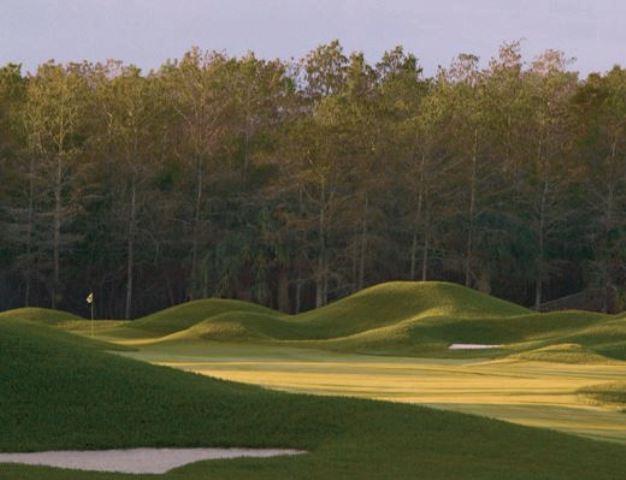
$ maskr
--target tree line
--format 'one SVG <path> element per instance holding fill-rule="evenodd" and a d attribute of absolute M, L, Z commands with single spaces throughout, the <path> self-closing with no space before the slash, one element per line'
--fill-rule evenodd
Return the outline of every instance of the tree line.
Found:
<path fill-rule="evenodd" d="M 316 307 L 375 283 L 395 279 L 450 280 L 530 306 L 589 288 L 597 289 L 603 309 L 619 308 L 626 286 L 626 71 L 620 67 L 581 80 L 563 53 L 549 50 L 528 63 L 521 57 L 519 43 L 504 44 L 484 68 L 472 54 L 462 54 L 431 77 L 425 77 L 416 57 L 400 47 L 387 51 L 377 63 L 368 63 L 361 52 L 346 54 L 338 41 L 318 47 L 299 61 L 264 60 L 251 53 L 238 57 L 196 48 L 146 74 L 123 62 L 43 64 L 32 74 L 24 74 L 19 65 L 7 64 L 0 71 L 0 309 L 26 305 L 50 306 L 86 314 L 85 294 L 94 291 L 98 317 L 131 318 L 190 299 L 220 296 L 252 300 L 290 313 Z"/>

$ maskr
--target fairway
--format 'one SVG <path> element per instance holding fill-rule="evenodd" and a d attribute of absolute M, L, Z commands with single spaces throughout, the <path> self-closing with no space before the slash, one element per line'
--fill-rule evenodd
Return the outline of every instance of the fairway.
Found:
<path fill-rule="evenodd" d="M 626 361 L 607 364 L 577 364 L 503 360 L 498 361 L 412 358 L 345 354 L 287 347 L 282 348 L 242 344 L 198 343 L 182 345 L 153 345 L 140 347 L 139 351 L 123 354 L 142 360 L 229 380 L 254 384 L 278 390 L 326 395 L 341 395 L 420 404 L 501 419 L 529 426 L 548 428 L 599 439 L 626 443 L 626 418 L 619 408 L 595 404 L 576 391 L 581 388 L 626 379 Z"/>

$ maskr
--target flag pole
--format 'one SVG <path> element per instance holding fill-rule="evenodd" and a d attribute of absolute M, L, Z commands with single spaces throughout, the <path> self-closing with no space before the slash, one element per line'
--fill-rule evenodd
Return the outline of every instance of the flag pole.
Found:
<path fill-rule="evenodd" d="M 93 338 L 94 332 L 94 296 L 93 292 L 90 292 L 88 296 L 85 298 L 86 302 L 90 305 L 91 323 L 91 335 Z"/>
<path fill-rule="evenodd" d="M 90 305 L 91 313 L 91 335 L 93 338 L 94 332 L 94 302 L 92 301 Z"/>

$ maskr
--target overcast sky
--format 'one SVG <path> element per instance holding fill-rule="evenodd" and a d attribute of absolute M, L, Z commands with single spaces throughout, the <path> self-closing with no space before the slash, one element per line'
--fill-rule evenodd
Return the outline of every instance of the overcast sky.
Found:
<path fill-rule="evenodd" d="M 400 44 L 419 58 L 427 74 L 433 74 L 438 64 L 447 65 L 455 55 L 462 52 L 478 54 L 484 62 L 494 54 L 502 42 L 525 38 L 523 51 L 527 59 L 548 48 L 556 48 L 577 59 L 572 68 L 583 73 L 608 70 L 615 64 L 626 65 L 626 0 L 251 0 L 0 0 L 0 64 L 11 62 L 22 63 L 28 71 L 52 57 L 60 62 L 114 58 L 138 65 L 145 70 L 159 66 L 166 58 L 177 58 L 191 46 L 220 50 L 236 56 L 252 49 L 259 57 L 280 58 L 300 57 L 319 44 L 338 38 L 348 51 L 363 50 L 370 61 L 376 61 L 383 51 Z"/>

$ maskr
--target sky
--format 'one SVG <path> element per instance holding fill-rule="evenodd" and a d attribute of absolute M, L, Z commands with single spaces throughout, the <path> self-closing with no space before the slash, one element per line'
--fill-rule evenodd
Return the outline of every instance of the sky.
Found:
<path fill-rule="evenodd" d="M 369 61 L 376 62 L 384 51 L 400 45 L 417 56 L 427 75 L 434 74 L 438 65 L 448 65 L 458 53 L 473 53 L 480 57 L 484 65 L 503 42 L 523 39 L 523 52 L 528 61 L 547 48 L 563 50 L 567 56 L 577 58 L 570 68 L 585 75 L 593 71 L 606 71 L 616 64 L 626 65 L 626 0 L 250 0 L 0 0 L 0 65 L 10 62 L 21 63 L 28 72 L 34 70 L 38 64 L 51 59 L 61 62 L 89 60 L 100 61 L 113 58 L 137 65 L 145 71 L 157 67 L 167 59 L 178 58 L 192 46 L 240 55 L 252 49 L 261 58 L 299 58 L 318 45 L 339 38 L 346 51 L 362 50 Z"/>

